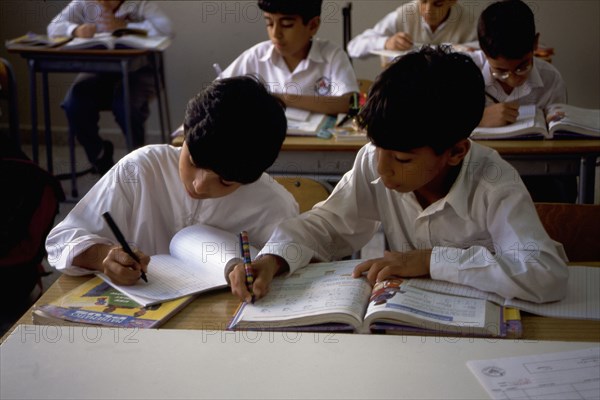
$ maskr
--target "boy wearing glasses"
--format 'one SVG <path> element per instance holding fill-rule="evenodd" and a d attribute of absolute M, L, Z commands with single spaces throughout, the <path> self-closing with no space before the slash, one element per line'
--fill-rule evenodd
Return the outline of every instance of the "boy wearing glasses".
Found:
<path fill-rule="evenodd" d="M 549 63 L 533 56 L 538 43 L 539 35 L 536 31 L 533 12 L 522 0 L 505 0 L 493 3 L 484 10 L 480 16 L 477 29 L 481 51 L 469 54 L 481 70 L 484 78 L 486 95 L 486 105 L 479 127 L 495 127 L 507 125 L 515 122 L 519 114 L 519 105 L 533 104 L 542 109 L 552 103 L 567 103 L 566 87 L 558 70 Z M 532 195 L 534 201 L 567 202 L 574 202 L 576 198 L 576 180 L 572 177 L 551 177 L 529 176 L 522 179 Z"/>
<path fill-rule="evenodd" d="M 479 18 L 477 30 L 481 50 L 470 54 L 480 68 L 484 78 L 486 94 L 486 106 L 480 126 L 489 127 L 503 126 L 514 122 L 518 116 L 518 106 L 528 104 L 535 104 L 539 108 L 543 108 L 552 103 L 566 103 L 567 98 L 565 84 L 558 70 L 547 62 L 534 57 L 534 52 L 538 43 L 539 35 L 536 31 L 533 12 L 522 0 L 504 0 L 492 4 L 483 11 Z"/>

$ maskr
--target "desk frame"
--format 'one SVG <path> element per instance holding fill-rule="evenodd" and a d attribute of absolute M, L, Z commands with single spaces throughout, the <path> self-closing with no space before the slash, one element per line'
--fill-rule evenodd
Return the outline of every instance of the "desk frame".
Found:
<path fill-rule="evenodd" d="M 493 148 L 523 176 L 544 175 L 557 176 L 566 175 L 579 176 L 578 203 L 594 203 L 594 195 L 596 158 L 600 157 L 600 140 L 497 140 L 495 141 L 477 141 L 477 143 Z M 286 137 L 280 155 L 268 172 L 280 176 L 303 176 L 335 184 L 352 166 L 357 152 L 367 142 L 345 143 L 337 143 L 333 140 L 326 140 L 309 137 Z"/>
<path fill-rule="evenodd" d="M 45 139 L 48 171 L 53 174 L 52 140 L 48 82 L 48 73 L 78 73 L 82 72 L 103 73 L 121 73 L 123 81 L 124 104 L 130 104 L 130 95 L 129 74 L 149 65 L 153 68 L 156 95 L 158 103 L 161 136 L 163 143 L 167 140 L 171 127 L 168 99 L 165 87 L 163 54 L 161 50 L 71 50 L 67 51 L 58 49 L 12 49 L 8 51 L 20 54 L 27 62 L 29 70 L 32 148 L 33 162 L 39 163 L 38 147 L 37 80 L 37 72 L 42 74 L 42 95 L 45 131 Z M 70 131 L 68 136 L 71 164 L 71 185 L 73 198 L 78 198 L 75 164 L 75 138 Z M 126 121 L 126 128 L 125 133 L 128 152 L 133 150 L 131 127 L 131 111 L 128 106 L 125 111 Z"/>

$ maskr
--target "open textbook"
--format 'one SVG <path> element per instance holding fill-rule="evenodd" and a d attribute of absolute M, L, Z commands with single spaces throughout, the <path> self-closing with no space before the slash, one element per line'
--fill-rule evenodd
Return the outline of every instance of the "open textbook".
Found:
<path fill-rule="evenodd" d="M 500 127 L 487 128 L 478 126 L 471 135 L 471 139 L 500 139 L 523 138 L 600 138 L 600 109 L 587 109 L 570 105 L 557 103 L 549 105 L 545 110 L 538 109 L 534 104 L 520 106 L 518 119 L 512 124 Z"/>
<path fill-rule="evenodd" d="M 9 49 L 53 48 L 64 44 L 73 39 L 68 36 L 60 36 L 50 37 L 46 35 L 37 34 L 29 31 L 28 33 L 19 37 L 5 41 L 5 46 Z"/>
<path fill-rule="evenodd" d="M 331 127 L 335 124 L 335 118 L 321 113 L 317 113 L 291 107 L 287 107 L 285 112 L 288 126 L 287 129 L 287 134 L 293 136 L 317 136 L 321 130 L 325 130 Z"/>
<path fill-rule="evenodd" d="M 266 329 L 351 330 L 365 334 L 373 330 L 398 330 L 445 333 L 468 336 L 518 336 L 522 330 L 518 316 L 509 324 L 504 314 L 504 308 L 486 300 L 437 293 L 407 285 L 408 280 L 392 279 L 379 283 L 373 289 L 365 279 L 356 279 L 351 276 L 353 269 L 361 260 L 337 262 L 310 264 L 286 278 L 275 278 L 268 294 L 254 304 L 243 303 L 230 323 L 229 329 Z"/>
<path fill-rule="evenodd" d="M 241 262 L 239 238 L 235 235 L 206 225 L 192 225 L 181 230 L 172 239 L 170 243 L 170 254 L 152 255 L 147 274 L 148 279 L 147 283 L 140 280 L 134 285 L 130 286 L 117 285 L 102 273 L 97 274 L 105 281 L 143 306 L 147 306 L 182 297 L 215 289 L 226 287 L 227 285 L 224 275 L 225 268 L 232 263 Z M 251 247 L 252 258 L 258 253 L 256 249 Z"/>
<path fill-rule="evenodd" d="M 138 34 L 130 34 L 116 35 L 113 33 L 104 32 L 98 33 L 92 38 L 74 38 L 60 48 L 64 50 L 80 50 L 84 49 L 88 50 L 97 49 L 142 49 L 161 50 L 167 47 L 170 43 L 170 38 L 165 36 L 146 36 Z"/>

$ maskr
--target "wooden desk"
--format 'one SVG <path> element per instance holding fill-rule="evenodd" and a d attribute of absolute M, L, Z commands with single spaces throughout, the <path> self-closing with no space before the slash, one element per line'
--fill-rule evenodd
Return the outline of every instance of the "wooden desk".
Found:
<path fill-rule="evenodd" d="M 28 61 L 29 73 L 31 125 L 32 129 L 32 151 L 33 161 L 38 163 L 38 145 L 37 84 L 36 73 L 42 73 L 42 95 L 45 129 L 45 139 L 48 171 L 53 173 L 51 121 L 50 115 L 48 81 L 48 73 L 75 73 L 82 72 L 105 73 L 121 73 L 123 78 L 124 104 L 130 104 L 130 96 L 129 73 L 134 72 L 146 66 L 151 66 L 154 72 L 155 89 L 157 97 L 162 138 L 164 143 L 170 132 L 170 117 L 164 77 L 164 65 L 162 52 L 169 42 L 164 47 L 158 50 L 61 50 L 61 48 L 43 49 L 30 49 L 18 48 L 8 49 L 9 52 L 18 54 Z M 78 197 L 76 186 L 75 155 L 75 138 L 69 133 L 72 192 L 73 197 Z M 130 109 L 128 106 L 125 110 L 126 127 L 125 132 L 127 147 L 129 151 L 133 150 Z"/>
<path fill-rule="evenodd" d="M 595 168 L 596 160 L 600 155 L 600 140 L 488 140 L 476 142 L 499 151 L 500 155 L 513 165 L 522 176 L 537 175 L 568 175 L 579 176 L 578 203 L 594 203 Z M 367 142 L 339 143 L 332 139 L 327 140 L 309 137 L 286 137 L 280 155 L 268 172 L 274 175 L 291 176 L 305 176 L 323 181 L 338 181 L 344 173 L 351 169 L 357 152 Z"/>
<path fill-rule="evenodd" d="M 160 329 L 200 329 L 208 331 L 225 330 L 239 303 L 227 288 L 217 291 L 203 294 L 174 316 L 163 325 Z M 523 330 L 524 334 L 521 340 L 550 340 L 600 342 L 600 321 L 569 320 L 536 316 L 526 313 L 522 313 Z M 37 304 L 45 304 L 57 299 L 84 282 L 90 277 L 77 277 L 62 275 L 44 294 L 37 302 Z M 33 324 L 31 314 L 32 306 L 1 340 L 3 341 L 18 324 Z"/>

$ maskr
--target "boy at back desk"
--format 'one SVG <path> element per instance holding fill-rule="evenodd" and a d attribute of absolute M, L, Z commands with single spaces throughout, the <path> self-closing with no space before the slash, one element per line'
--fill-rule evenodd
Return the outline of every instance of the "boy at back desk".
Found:
<path fill-rule="evenodd" d="M 149 102 L 156 95 L 153 68 L 146 66 L 129 74 L 130 104 L 124 103 L 122 75 L 118 73 L 79 73 L 61 105 L 65 111 L 68 121 L 70 134 L 74 135 L 83 147 L 94 172 L 103 175 L 114 165 L 113 153 L 114 149 L 113 143 L 100 137 L 98 124 L 101 110 L 111 110 L 122 131 L 126 132 L 126 119 L 125 108 L 130 107 L 132 143 L 136 149 L 145 143 L 145 123 L 150 113 Z M 47 28 L 48 36 L 66 36 L 80 38 L 91 38 L 98 33 L 110 33 L 118 29 L 128 28 L 145 30 L 149 36 L 172 36 L 171 22 L 167 16 L 154 1 L 110 0 L 73 0 L 51 21 Z"/>
<path fill-rule="evenodd" d="M 534 52 L 538 45 L 539 35 L 536 31 L 533 12 L 522 0 L 504 0 L 492 4 L 485 9 L 480 16 L 478 24 L 478 36 L 481 50 L 470 54 L 482 72 L 484 78 L 486 95 L 486 104 L 480 126 L 485 127 L 497 127 L 514 123 L 519 116 L 519 106 L 533 104 L 542 109 L 553 103 L 567 103 L 567 93 L 565 84 L 559 71 L 551 64 L 534 56 Z M 557 177 L 529 176 L 523 178 L 535 201 L 558 202 L 574 202 L 577 196 L 576 179 L 572 177 Z"/>
<path fill-rule="evenodd" d="M 324 261 L 342 258 L 362 248 L 382 226 L 390 248 L 381 258 L 367 260 L 356 267 L 354 275 L 357 279 L 364 274 L 372 285 L 391 276 L 408 277 L 427 276 L 496 293 L 506 298 L 517 298 L 537 302 L 557 301 L 565 295 L 568 271 L 556 245 L 547 235 L 538 217 L 532 201 L 517 172 L 493 150 L 467 139 L 480 120 L 484 105 L 483 79 L 479 70 L 468 56 L 441 48 L 425 48 L 396 60 L 375 81 L 366 104 L 358 116 L 371 141 L 359 151 L 352 170 L 345 174 L 328 199 L 311 210 L 280 224 L 252 265 L 255 271 L 253 290 L 257 299 L 265 295 L 274 276 L 303 267 L 312 260 Z M 233 293 L 247 301 L 250 296 L 244 285 L 244 265 L 236 265 L 229 275 Z"/>
<path fill-rule="evenodd" d="M 258 74 L 267 84 L 271 92 L 281 98 L 288 107 L 293 107 L 320 113 L 335 115 L 348 112 L 352 93 L 358 91 L 357 79 L 347 56 L 343 50 L 328 41 L 315 38 L 321 22 L 321 15 L 322 0 L 258 0 L 258 6 L 263 12 L 270 40 L 257 44 L 244 52 L 220 74 L 220 78 L 248 74 Z"/>
<path fill-rule="evenodd" d="M 48 235 L 46 247 L 50 264 L 60 271 L 73 275 L 89 274 L 93 271 L 102 271 L 116 284 L 134 284 L 147 268 L 150 254 L 168 254 L 170 240 L 179 230 L 194 224 L 209 225 L 234 234 L 246 229 L 258 249 L 266 242 L 278 222 L 298 214 L 298 207 L 291 194 L 264 172 L 276 159 L 286 134 L 286 122 L 283 107 L 279 100 L 270 95 L 264 86 L 253 77 L 236 77 L 215 82 L 189 102 L 184 120 L 185 140 L 182 147 L 163 145 L 149 145 L 132 152 L 119 161 Z M 137 263 L 116 242 L 102 215 L 106 210 L 110 213 L 141 261 Z M 247 135 L 246 126 L 248 122 L 262 126 L 261 135 Z"/>
<path fill-rule="evenodd" d="M 372 55 L 371 50 L 385 50 L 406 51 L 423 44 L 440 44 L 444 43 L 465 44 L 476 40 L 476 18 L 471 12 L 463 7 L 455 0 L 415 0 L 401 5 L 398 9 L 388 14 L 371 29 L 365 31 L 351 40 L 348 44 L 348 53 L 353 58 L 364 58 Z"/>

